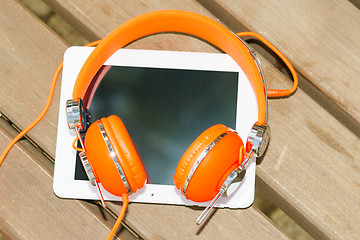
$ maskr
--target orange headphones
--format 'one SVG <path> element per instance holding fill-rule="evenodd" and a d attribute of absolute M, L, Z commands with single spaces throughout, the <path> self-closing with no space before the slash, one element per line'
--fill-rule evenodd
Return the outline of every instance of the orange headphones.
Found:
<path fill-rule="evenodd" d="M 80 156 L 90 179 L 93 183 L 101 183 L 106 190 L 114 195 L 126 197 L 144 186 L 146 182 L 146 174 L 140 158 L 126 129 L 120 118 L 114 115 L 96 121 L 87 128 L 86 111 L 84 106 L 88 106 L 89 96 L 94 90 L 94 77 L 109 57 L 119 49 L 140 38 L 153 34 L 164 32 L 175 32 L 189 34 L 205 40 L 216 46 L 232 57 L 242 68 L 250 82 L 255 92 L 258 105 L 258 121 L 253 126 L 245 143 L 234 130 L 220 124 L 211 127 L 201 134 L 190 146 L 179 161 L 174 178 L 175 185 L 187 199 L 198 202 L 204 202 L 213 200 L 197 222 L 201 222 L 242 169 L 252 155 L 261 156 L 265 150 L 269 139 L 269 128 L 267 124 L 267 95 L 274 96 L 285 96 L 290 94 L 296 89 L 297 81 L 294 81 L 294 89 L 286 90 L 266 90 L 259 62 L 250 49 L 239 37 L 217 22 L 203 16 L 189 12 L 173 10 L 166 10 L 145 14 L 128 21 L 116 29 L 100 42 L 85 62 L 77 77 L 73 92 L 73 99 L 67 101 L 67 112 L 69 127 L 77 131 L 78 139 L 82 140 L 79 133 L 86 131 L 85 140 Z M 244 34 L 258 37 L 273 49 L 275 48 L 260 36 L 253 33 Z"/>
<path fill-rule="evenodd" d="M 128 196 L 144 186 L 146 182 L 146 174 L 140 158 L 128 133 L 123 123 L 119 117 L 113 115 L 96 121 L 89 126 L 86 105 L 88 108 L 91 93 L 97 89 L 93 79 L 107 59 L 119 49 L 140 38 L 150 35 L 163 32 L 174 32 L 188 34 L 203 39 L 221 49 L 235 60 L 248 78 L 255 93 L 258 105 L 258 121 L 253 125 L 247 140 L 242 140 L 235 131 L 221 124 L 210 127 L 197 138 L 190 146 L 179 161 L 174 178 L 175 185 L 187 199 L 198 202 L 204 202 L 212 200 L 196 222 L 200 223 L 224 193 L 232 182 L 241 171 L 246 168 L 248 161 L 252 156 L 260 157 L 264 152 L 269 140 L 269 127 L 267 123 L 267 97 L 275 97 L 288 96 L 296 90 L 298 82 L 295 70 L 284 56 L 264 38 L 257 34 L 249 32 L 235 34 L 219 23 L 204 16 L 189 12 L 174 10 L 166 10 L 153 12 L 139 16 L 121 25 L 100 42 L 88 58 L 80 70 L 73 91 L 73 99 L 67 101 L 67 115 L 69 128 L 76 130 L 77 138 L 73 143 L 73 147 L 80 152 L 80 157 L 91 183 L 98 186 L 99 182 L 109 192 L 123 198 L 123 207 L 116 223 L 108 238 L 111 238 L 119 225 L 124 214 L 128 201 Z M 265 83 L 258 59 L 240 36 L 250 36 L 258 38 L 279 56 L 289 68 L 293 76 L 294 84 L 292 88 L 287 90 L 266 89 Z M 76 140 L 80 140 L 82 148 L 75 148 Z"/>

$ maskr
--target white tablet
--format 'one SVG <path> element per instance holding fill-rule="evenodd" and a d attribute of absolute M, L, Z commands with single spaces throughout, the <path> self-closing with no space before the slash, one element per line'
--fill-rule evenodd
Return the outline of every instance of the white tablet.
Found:
<path fill-rule="evenodd" d="M 212 125 L 220 123 L 237 130 L 244 143 L 252 126 L 257 120 L 257 104 L 254 92 L 242 69 L 227 54 L 211 53 L 182 52 L 120 49 L 104 64 L 110 67 L 98 87 L 91 103 L 90 112 L 92 121 L 112 115 L 117 115 L 122 119 L 140 155 L 147 173 L 148 180 L 146 186 L 130 196 L 130 202 L 191 205 L 203 206 L 207 203 L 198 203 L 186 200 L 174 186 L 173 179 L 178 162 L 185 151 L 196 138 L 200 134 Z M 65 52 L 60 102 L 53 188 L 56 195 L 63 198 L 90 199 L 100 199 L 96 188 L 90 184 L 83 169 L 77 153 L 72 147 L 72 142 L 75 138 L 75 132 L 68 129 L 66 117 L 66 100 L 71 99 L 73 88 L 77 75 L 86 59 L 94 48 L 88 47 L 71 47 Z M 216 207 L 245 208 L 252 204 L 254 197 L 255 175 L 255 161 L 253 161 L 247 170 L 244 179 L 237 184 L 237 188 L 231 196 L 222 198 Z M 100 184 L 105 200 L 121 201 L 121 198 L 108 193 Z"/>

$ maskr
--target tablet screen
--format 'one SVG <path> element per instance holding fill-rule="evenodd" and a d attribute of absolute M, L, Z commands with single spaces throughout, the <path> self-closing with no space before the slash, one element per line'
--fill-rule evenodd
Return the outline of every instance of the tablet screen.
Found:
<path fill-rule="evenodd" d="M 95 93 L 90 109 L 90 114 L 93 121 L 111 115 L 116 115 L 120 117 L 125 125 L 145 166 L 148 177 L 148 183 L 167 185 L 174 185 L 174 174 L 178 163 L 182 155 L 190 145 L 203 131 L 212 126 L 220 123 L 235 129 L 236 121 L 236 107 L 238 91 L 238 72 L 218 71 L 192 70 L 157 68 L 134 67 L 112 66 L 101 82 Z M 87 179 L 80 162 L 77 163 L 75 179 Z"/>
<path fill-rule="evenodd" d="M 184 152 L 201 133 L 211 126 L 221 123 L 236 130 L 242 140 L 246 139 L 252 126 L 257 120 L 257 101 L 251 85 L 241 68 L 227 54 L 121 49 L 108 59 L 96 79 L 93 86 L 98 86 L 97 91 L 88 92 L 90 106 L 89 109 L 92 121 L 112 115 L 117 115 L 122 119 L 140 155 L 147 173 L 147 184 L 129 197 L 131 202 L 189 205 L 203 206 L 207 204 L 194 202 L 184 198 L 174 185 L 174 174 L 179 161 Z M 66 100 L 71 99 L 75 82 L 80 70 L 87 58 L 94 48 L 84 47 L 70 47 L 65 53 L 61 89 L 53 188 L 56 195 L 60 197 L 82 199 L 100 199 L 99 188 L 105 200 L 120 201 L 121 197 L 113 195 L 106 191 L 100 182 L 97 189 L 88 180 L 72 143 L 76 136 L 75 131 L 68 128 L 66 113 Z M 255 162 L 252 160 L 243 180 L 235 185 L 236 191 L 229 197 L 221 199 L 216 207 L 245 208 L 252 204 L 254 197 L 255 175 Z"/>

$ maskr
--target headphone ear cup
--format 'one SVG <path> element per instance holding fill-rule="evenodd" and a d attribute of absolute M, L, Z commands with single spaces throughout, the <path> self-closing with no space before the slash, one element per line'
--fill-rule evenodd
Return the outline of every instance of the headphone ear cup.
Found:
<path fill-rule="evenodd" d="M 128 191 L 115 164 L 108 147 L 106 144 L 99 125 L 101 124 L 111 145 L 111 147 L 125 176 L 127 182 L 131 190 L 128 194 L 134 193 L 145 185 L 146 179 L 146 174 L 140 158 L 130 137 L 124 125 L 119 117 L 113 115 L 107 118 L 103 118 L 93 123 L 88 130 L 85 137 L 85 146 L 87 158 L 92 166 L 96 177 L 107 191 L 114 195 L 119 196 Z"/>
<path fill-rule="evenodd" d="M 227 177 L 235 168 L 239 166 L 239 152 L 243 143 L 238 134 L 227 127 L 219 124 L 211 127 L 204 132 L 194 141 L 181 158 L 177 167 L 174 178 L 175 186 L 189 199 L 196 202 L 204 202 L 213 199 L 219 191 L 221 186 Z M 184 184 L 185 186 L 189 173 L 195 165 L 199 164 L 193 173 L 187 185 L 185 193 L 183 192 Z M 211 150 L 208 149 L 211 144 Z M 201 159 L 200 163 L 196 162 Z"/>
<path fill-rule="evenodd" d="M 106 131 L 108 132 L 110 141 L 112 142 L 114 150 L 119 160 L 122 167 L 126 173 L 126 176 L 134 193 L 145 185 L 146 181 L 146 172 L 140 157 L 132 141 L 130 136 L 127 131 L 125 126 L 122 121 L 118 116 L 112 115 L 107 118 L 102 119 L 103 124 Z"/>

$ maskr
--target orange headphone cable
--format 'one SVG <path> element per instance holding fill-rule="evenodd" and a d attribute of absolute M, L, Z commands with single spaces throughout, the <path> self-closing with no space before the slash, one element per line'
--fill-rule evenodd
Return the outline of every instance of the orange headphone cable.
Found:
<path fill-rule="evenodd" d="M 291 64 L 283 54 L 274 46 L 264 38 L 260 35 L 253 32 L 242 32 L 236 34 L 240 37 L 247 36 L 255 37 L 261 41 L 273 51 L 282 59 L 289 69 L 293 76 L 294 83 L 291 89 L 281 90 L 272 89 L 268 89 L 268 97 L 274 97 L 287 96 L 293 93 L 296 89 L 298 85 L 298 80 L 297 75 L 295 70 Z M 43 110 L 37 118 L 27 127 L 21 132 L 11 141 L 3 152 L 0 157 L 0 167 L 6 156 L 13 146 L 27 133 L 44 117 L 48 110 L 50 106 L 53 96 L 55 89 L 56 83 L 59 75 L 63 67 L 63 61 L 56 70 L 53 78 L 52 83 L 46 105 Z M 84 46 L 92 47 L 97 45 L 103 40 L 99 40 L 85 45 Z"/>
<path fill-rule="evenodd" d="M 27 133 L 44 117 L 48 110 L 50 106 L 54 93 L 58 77 L 63 67 L 63 62 L 61 62 L 61 63 L 56 70 L 53 78 L 50 90 L 48 97 L 47 102 L 43 110 L 37 118 L 27 127 L 22 131 L 11 141 L 3 152 L 0 157 L 0 167 L 8 153 L 15 144 Z M 94 42 L 84 45 L 85 46 L 92 47 L 97 45 L 102 41 L 100 40 Z"/>
<path fill-rule="evenodd" d="M 127 193 L 123 193 L 125 194 L 122 194 L 122 200 L 123 204 L 117 219 L 111 231 L 106 239 L 107 240 L 111 240 L 113 237 L 116 231 L 120 225 L 121 222 L 125 214 L 127 207 L 127 206 L 129 202 L 128 194 Z"/>
<path fill-rule="evenodd" d="M 277 97 L 288 96 L 295 92 L 298 86 L 298 79 L 297 74 L 294 68 L 287 58 L 272 44 L 270 42 L 260 35 L 254 32 L 240 32 L 235 34 L 240 37 L 248 36 L 256 38 L 262 42 L 274 52 L 283 61 L 290 71 L 293 77 L 293 84 L 292 88 L 288 89 L 267 89 L 267 96 L 270 97 Z"/>
<path fill-rule="evenodd" d="M 77 150 L 75 151 L 83 152 L 84 150 L 84 149 L 76 147 L 77 142 L 79 139 L 78 135 L 73 141 L 72 144 L 73 149 Z"/>

